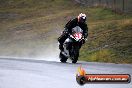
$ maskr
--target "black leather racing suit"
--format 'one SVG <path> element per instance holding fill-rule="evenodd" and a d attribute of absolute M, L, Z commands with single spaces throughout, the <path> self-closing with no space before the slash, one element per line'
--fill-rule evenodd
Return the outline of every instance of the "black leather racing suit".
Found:
<path fill-rule="evenodd" d="M 78 18 L 77 18 L 70 20 L 65 26 L 65 28 L 62 34 L 58 39 L 58 40 L 61 46 L 62 44 L 63 46 L 64 41 L 68 38 L 68 34 L 71 34 L 72 30 L 72 28 L 77 27 L 75 26 L 79 26 L 83 31 L 84 38 L 87 38 L 88 36 L 88 28 L 86 23 L 85 22 L 83 23 L 78 22 Z"/>

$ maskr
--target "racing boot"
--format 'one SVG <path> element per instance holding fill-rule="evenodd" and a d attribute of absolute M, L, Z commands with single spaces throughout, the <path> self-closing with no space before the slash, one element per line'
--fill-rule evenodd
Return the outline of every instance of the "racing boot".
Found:
<path fill-rule="evenodd" d="M 66 39 L 67 39 L 68 35 L 68 33 L 63 32 L 63 33 L 58 39 L 59 45 L 59 49 L 62 51 L 64 51 L 63 44 Z"/>

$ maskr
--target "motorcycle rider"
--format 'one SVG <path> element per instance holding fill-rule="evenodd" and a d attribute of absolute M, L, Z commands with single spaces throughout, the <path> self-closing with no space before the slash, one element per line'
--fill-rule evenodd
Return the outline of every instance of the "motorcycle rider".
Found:
<path fill-rule="evenodd" d="M 65 25 L 64 30 L 62 34 L 58 39 L 58 40 L 60 44 L 59 43 L 59 48 L 62 52 L 64 50 L 63 45 L 64 41 L 68 38 L 69 34 L 73 33 L 72 32 L 72 28 L 77 27 L 75 26 L 79 26 L 83 31 L 84 40 L 82 42 L 83 45 L 85 42 L 85 40 L 88 36 L 88 28 L 86 22 L 86 15 L 82 13 L 81 13 L 78 15 L 79 16 L 71 20 Z"/>

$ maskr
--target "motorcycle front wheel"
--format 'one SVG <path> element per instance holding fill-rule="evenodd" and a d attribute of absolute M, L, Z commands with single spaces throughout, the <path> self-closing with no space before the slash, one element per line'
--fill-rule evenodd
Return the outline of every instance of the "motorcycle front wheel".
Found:
<path fill-rule="evenodd" d="M 71 53 L 71 55 L 72 63 L 76 63 L 78 61 L 79 53 L 79 47 L 78 49 L 77 47 L 73 49 Z"/>

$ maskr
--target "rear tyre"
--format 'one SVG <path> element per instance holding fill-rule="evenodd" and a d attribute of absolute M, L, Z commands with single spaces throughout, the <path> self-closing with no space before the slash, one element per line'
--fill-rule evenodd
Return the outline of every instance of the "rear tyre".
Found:
<path fill-rule="evenodd" d="M 65 56 L 60 52 L 60 53 L 59 57 L 61 62 L 63 63 L 67 63 L 66 62 L 68 58 Z"/>

